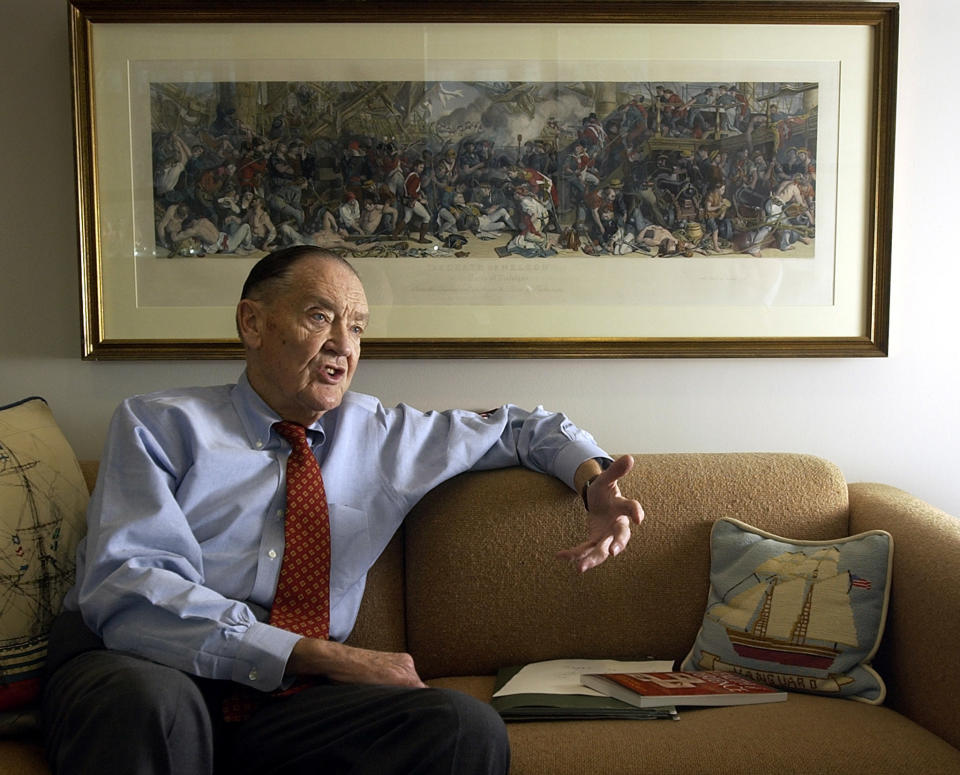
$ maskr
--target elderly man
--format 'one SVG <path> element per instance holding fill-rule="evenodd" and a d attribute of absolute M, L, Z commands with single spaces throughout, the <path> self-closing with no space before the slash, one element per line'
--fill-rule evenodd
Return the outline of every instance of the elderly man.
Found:
<path fill-rule="evenodd" d="M 558 553 L 582 572 L 623 550 L 643 514 L 639 503 L 622 497 L 616 482 L 634 463 L 628 456 L 612 462 L 590 437 L 562 416 L 508 406 L 482 415 L 467 411 L 421 412 L 404 405 L 388 410 L 371 396 L 349 392 L 369 314 L 363 286 L 349 263 L 316 247 L 296 246 L 268 255 L 252 269 L 235 314 L 247 367 L 236 385 L 167 391 L 128 399 L 116 410 L 88 515 L 88 535 L 78 551 L 78 579 L 52 632 L 44 711 L 46 751 L 56 773 L 150 773 L 265 772 L 438 773 L 504 773 L 510 761 L 504 725 L 488 705 L 460 693 L 424 687 L 410 654 L 376 652 L 343 645 L 355 622 L 367 572 L 411 507 L 434 486 L 464 471 L 521 464 L 556 475 L 585 496 L 589 528 L 585 543 Z M 290 575 L 305 579 L 321 567 L 322 582 L 306 596 L 291 592 Z"/>

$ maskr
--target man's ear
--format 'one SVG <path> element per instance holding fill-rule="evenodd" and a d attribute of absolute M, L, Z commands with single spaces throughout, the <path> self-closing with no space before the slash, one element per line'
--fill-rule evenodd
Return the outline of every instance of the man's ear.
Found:
<path fill-rule="evenodd" d="M 246 349 L 258 349 L 262 340 L 263 312 L 262 307 L 258 302 L 251 299 L 241 299 L 237 306 L 236 319 L 237 328 L 240 339 Z"/>

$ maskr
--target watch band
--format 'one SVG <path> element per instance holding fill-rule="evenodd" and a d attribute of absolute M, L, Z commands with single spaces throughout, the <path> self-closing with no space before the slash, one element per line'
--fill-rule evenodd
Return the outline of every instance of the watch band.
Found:
<path fill-rule="evenodd" d="M 589 512 L 589 507 L 587 497 L 587 492 L 591 484 L 598 478 L 599 474 L 597 474 L 589 478 L 584 484 L 581 490 L 581 495 L 584 505 L 585 509 Z"/>

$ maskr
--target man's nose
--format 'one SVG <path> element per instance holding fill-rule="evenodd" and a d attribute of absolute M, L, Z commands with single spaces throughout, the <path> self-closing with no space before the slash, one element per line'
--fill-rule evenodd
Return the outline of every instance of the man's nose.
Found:
<path fill-rule="evenodd" d="M 346 356 L 352 354 L 354 344 L 350 332 L 350 328 L 348 323 L 336 320 L 330 329 L 329 335 L 325 343 L 324 347 L 330 351 L 335 352 L 339 355 Z"/>

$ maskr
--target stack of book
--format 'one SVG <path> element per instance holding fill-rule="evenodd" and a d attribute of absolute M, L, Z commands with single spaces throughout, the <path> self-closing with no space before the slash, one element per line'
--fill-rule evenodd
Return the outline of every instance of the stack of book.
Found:
<path fill-rule="evenodd" d="M 787 700 L 787 693 L 733 673 L 720 671 L 673 672 L 673 663 L 668 661 L 623 662 L 612 660 L 554 660 L 501 669 L 498 675 L 492 705 L 506 721 L 598 719 L 678 719 L 677 706 L 717 706 L 753 704 Z"/>

